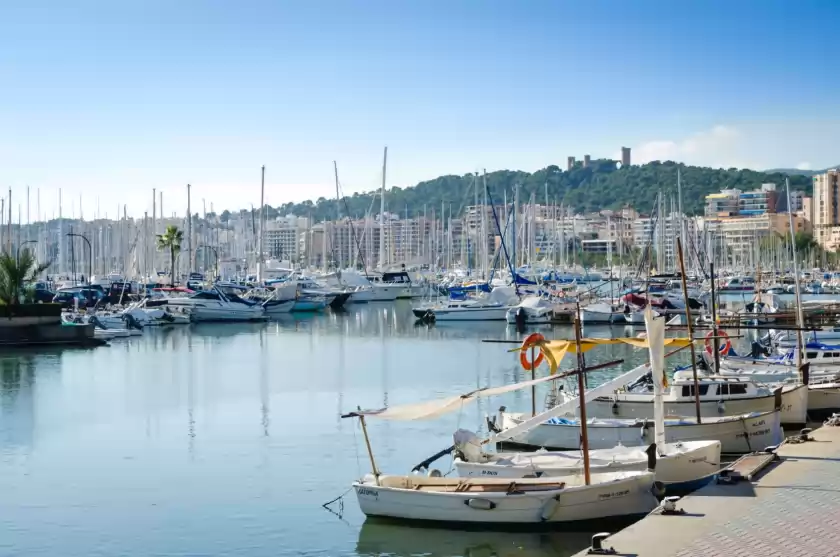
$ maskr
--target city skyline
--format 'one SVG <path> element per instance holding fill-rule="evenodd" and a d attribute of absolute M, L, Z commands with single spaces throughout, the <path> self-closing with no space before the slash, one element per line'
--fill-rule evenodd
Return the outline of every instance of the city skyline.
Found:
<path fill-rule="evenodd" d="M 544 1 L 513 4 L 477 2 L 367 3 L 363 6 L 329 0 L 315 5 L 254 1 L 233 5 L 217 2 L 148 2 L 135 6 L 88 2 L 73 6 L 49 2 L 8 6 L 0 23 L 0 71 L 8 80 L 0 95 L 0 194 L 12 187 L 16 199 L 40 189 L 43 215 L 57 214 L 58 187 L 77 217 L 80 193 L 85 215 L 112 213 L 123 203 L 135 219 L 151 209 L 151 188 L 164 193 L 164 204 L 182 214 L 186 207 L 186 183 L 193 184 L 193 205 L 236 210 L 259 204 L 259 166 L 266 164 L 266 203 L 273 206 L 334 195 L 332 160 L 337 161 L 344 194 L 375 190 L 380 184 L 382 147 L 389 146 L 388 186 L 406 187 L 441 175 L 504 169 L 532 171 L 553 163 L 563 167 L 567 156 L 619 159 L 622 145 L 633 148 L 633 163 L 668 159 L 701 166 L 764 169 L 780 167 L 823 168 L 838 163 L 831 142 L 839 115 L 833 95 L 838 80 L 824 61 L 832 23 L 840 8 L 827 1 L 792 7 L 784 4 L 708 2 L 696 7 L 653 1 L 556 4 Z M 810 31 L 788 39 L 789 29 L 806 28 Z"/>

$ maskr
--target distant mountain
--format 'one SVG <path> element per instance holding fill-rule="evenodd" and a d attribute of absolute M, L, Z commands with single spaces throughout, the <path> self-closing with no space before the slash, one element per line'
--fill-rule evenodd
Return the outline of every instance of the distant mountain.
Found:
<path fill-rule="evenodd" d="M 681 176 L 684 211 L 689 214 L 702 214 L 705 195 L 729 188 L 748 190 L 757 189 L 764 183 L 783 185 L 787 173 L 780 171 L 764 172 L 745 169 L 716 169 L 659 161 L 619 168 L 614 160 L 593 160 L 585 169 L 580 162 L 568 172 L 554 164 L 533 173 L 520 171 L 502 170 L 487 174 L 486 181 L 494 203 L 501 204 L 505 196 L 511 203 L 515 186 L 519 183 L 521 203 L 528 203 L 532 196 L 536 203 L 560 203 L 581 212 L 620 208 L 628 204 L 641 212 L 651 212 L 658 192 L 662 192 L 667 202 L 677 199 L 677 170 Z M 474 174 L 461 176 L 449 175 L 422 182 L 412 187 L 392 187 L 386 194 L 386 211 L 404 215 L 440 214 L 441 208 L 455 216 L 462 214 L 465 208 L 473 203 Z M 316 222 L 335 219 L 339 216 L 363 217 L 367 211 L 378 212 L 379 202 L 374 203 L 376 191 L 345 196 L 339 205 L 334 199 L 321 198 L 314 202 L 290 203 L 269 210 L 267 216 L 292 214 L 310 217 Z M 808 175 L 790 173 L 791 189 L 811 191 L 813 182 Z"/>
<path fill-rule="evenodd" d="M 840 168 L 840 165 L 835 165 L 837 166 L 828 167 L 828 169 L 818 170 L 807 170 L 787 168 L 771 169 L 763 172 L 770 173 L 777 173 L 786 174 L 792 176 L 796 175 L 811 176 L 823 173 L 827 170 L 833 168 Z"/>

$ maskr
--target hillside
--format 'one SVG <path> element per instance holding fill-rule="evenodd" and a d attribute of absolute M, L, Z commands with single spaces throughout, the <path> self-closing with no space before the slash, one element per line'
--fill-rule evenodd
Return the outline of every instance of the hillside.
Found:
<path fill-rule="evenodd" d="M 826 172 L 826 170 L 836 168 L 840 168 L 840 165 L 836 165 L 830 167 L 826 169 L 818 170 L 807 170 L 787 168 L 782 168 L 767 170 L 763 172 L 770 173 L 778 173 L 787 174 L 792 176 L 797 175 L 812 176 Z"/>
<path fill-rule="evenodd" d="M 702 214 L 705 195 L 727 188 L 746 190 L 756 189 L 763 183 L 774 182 L 782 189 L 786 175 L 782 173 L 769 173 L 744 169 L 718 169 L 690 166 L 667 161 L 617 168 L 614 160 L 595 160 L 585 169 L 580 164 L 570 171 L 563 171 L 554 164 L 533 173 L 504 170 L 487 174 L 487 183 L 494 202 L 501 203 L 505 194 L 511 202 L 515 184 L 520 184 L 520 199 L 525 204 L 534 193 L 537 203 L 544 203 L 547 189 L 550 202 L 562 203 L 580 212 L 594 211 L 609 208 L 617 209 L 628 203 L 641 212 L 650 212 L 658 192 L 676 198 L 678 167 L 681 171 L 684 209 L 688 214 Z M 439 213 L 442 203 L 456 215 L 473 202 L 473 175 L 457 176 L 450 175 L 419 183 L 413 187 L 389 189 L 386 198 L 386 210 L 413 216 L 435 210 Z M 315 222 L 325 219 L 335 219 L 338 215 L 360 217 L 370 210 L 378 214 L 379 203 L 372 192 L 348 196 L 339 208 L 336 201 L 322 198 L 315 202 L 291 203 L 275 208 L 279 214 L 311 215 Z M 811 177 L 793 174 L 790 178 L 792 190 L 811 190 Z"/>

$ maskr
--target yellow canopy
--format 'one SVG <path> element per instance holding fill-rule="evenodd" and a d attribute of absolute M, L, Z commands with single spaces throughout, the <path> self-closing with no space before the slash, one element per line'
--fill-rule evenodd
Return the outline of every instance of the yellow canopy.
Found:
<path fill-rule="evenodd" d="M 558 366 L 567 352 L 577 353 L 576 341 L 571 340 L 552 340 L 539 343 L 535 345 L 548 360 L 551 374 L 555 374 Z M 627 344 L 637 348 L 649 348 L 648 338 L 634 338 L 626 337 L 610 339 L 588 338 L 581 339 L 581 351 L 586 352 L 598 346 L 617 344 Z M 666 338 L 663 345 L 678 348 L 686 347 L 692 343 L 691 338 Z M 529 350 L 521 346 L 511 351 Z"/>

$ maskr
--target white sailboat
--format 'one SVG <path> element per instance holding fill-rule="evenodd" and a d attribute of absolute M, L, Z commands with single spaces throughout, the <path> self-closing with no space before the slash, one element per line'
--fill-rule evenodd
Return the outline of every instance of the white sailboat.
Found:
<path fill-rule="evenodd" d="M 777 408 L 770 411 L 702 418 L 699 424 L 696 418 L 681 417 L 664 419 L 665 443 L 671 443 L 705 440 L 720 441 L 722 453 L 733 454 L 749 453 L 768 446 L 775 445 L 782 441 L 781 410 Z M 489 442 L 509 442 L 521 445 L 562 450 L 578 450 L 580 445 L 579 429 L 580 419 L 564 415 L 574 415 L 579 400 L 575 398 L 566 401 L 536 416 L 507 412 L 504 406 L 488 425 L 495 432 Z M 611 449 L 618 445 L 631 446 L 644 446 L 654 441 L 652 419 L 640 417 L 635 419 L 625 418 L 590 418 L 587 422 L 590 449 Z M 599 397 L 610 396 L 616 391 L 646 375 L 650 364 L 644 364 L 586 392 L 585 397 L 587 403 Z M 776 405 L 781 407 L 781 390 L 777 390 Z"/>
<path fill-rule="evenodd" d="M 445 478 L 433 473 L 428 476 L 412 475 L 384 475 L 379 473 L 372 452 L 365 422 L 366 417 L 401 420 L 432 418 L 458 409 L 471 400 L 529 387 L 555 378 L 548 377 L 507 386 L 480 390 L 442 400 L 377 410 L 359 411 L 342 416 L 359 418 L 370 458 L 373 472 L 353 483 L 360 508 L 366 516 L 383 517 L 413 521 L 455 524 L 538 524 L 584 521 L 619 516 L 645 515 L 659 505 L 654 493 L 655 454 L 651 448 L 650 470 L 603 473 L 591 476 L 587 467 L 583 476 L 576 474 L 545 478 L 502 479 L 498 478 Z"/>
<path fill-rule="evenodd" d="M 645 312 L 656 401 L 654 405 L 654 425 L 657 451 L 656 480 L 663 483 L 668 491 L 687 491 L 696 489 L 709 482 L 715 477 L 721 453 L 721 442 L 701 440 L 665 444 L 663 391 L 664 369 L 664 318 L 655 318 L 648 308 Z M 557 476 L 579 473 L 584 464 L 580 451 L 553 452 L 541 451 L 525 453 L 484 453 L 482 445 L 472 433 L 461 429 L 455 435 L 455 446 L 459 453 L 454 465 L 461 477 L 490 477 L 511 478 Z M 593 471 L 645 470 L 648 465 L 648 456 L 642 448 L 619 445 L 612 448 L 589 450 L 589 465 Z"/>

